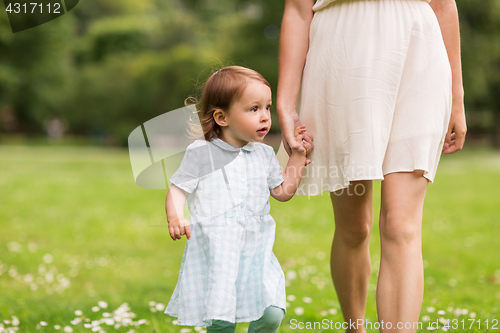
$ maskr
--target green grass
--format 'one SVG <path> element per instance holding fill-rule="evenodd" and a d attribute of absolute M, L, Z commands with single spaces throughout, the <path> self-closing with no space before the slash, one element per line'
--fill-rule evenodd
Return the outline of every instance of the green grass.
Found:
<path fill-rule="evenodd" d="M 125 302 L 136 315 L 133 321 L 145 319 L 146 323 L 133 328 L 137 332 L 178 332 L 183 328 L 172 324 L 173 319 L 160 311 L 152 312 L 150 302 L 167 304 L 175 285 L 185 240 L 174 242 L 169 238 L 163 206 L 165 191 L 140 189 L 134 182 L 127 151 L 109 148 L 22 146 L 0 146 L 0 321 L 9 320 L 15 315 L 19 320 L 19 332 L 62 332 L 54 329 L 54 325 L 71 326 L 74 332 L 92 332 L 80 323 L 72 325 L 76 310 L 81 310 L 84 318 L 101 319 L 104 312 L 112 312 Z M 422 316 L 434 321 L 439 318 L 457 319 L 459 328 L 448 330 L 455 332 L 486 332 L 484 320 L 489 320 L 490 332 L 500 331 L 500 323 L 492 331 L 491 319 L 500 320 L 500 153 L 482 149 L 477 151 L 466 149 L 458 154 L 443 156 L 434 184 L 429 185 L 424 209 L 423 242 L 426 281 Z M 278 225 L 274 250 L 288 277 L 287 295 L 294 295 L 279 332 L 297 332 L 290 325 L 290 320 L 295 319 L 300 322 L 343 321 L 330 278 L 328 260 L 334 226 L 332 208 L 327 195 L 309 198 L 297 197 L 286 203 L 272 202 L 272 214 Z M 367 316 L 371 321 L 376 321 L 375 290 L 377 263 L 380 258 L 378 224 L 376 220 L 370 245 L 374 267 L 370 286 Z M 131 327 L 115 327 L 102 324 L 103 331 L 128 332 Z M 380 183 L 375 181 L 375 216 L 378 212 Z M 108 307 L 95 312 L 91 310 L 100 301 L 107 301 Z M 476 314 L 473 328 L 469 329 L 471 312 Z M 456 316 L 457 309 L 466 309 L 468 313 Z M 238 331 L 243 332 L 246 325 L 238 325 Z M 437 314 L 439 310 L 447 311 L 444 315 Z M 41 321 L 47 322 L 48 326 L 40 326 Z M 480 329 L 476 320 L 482 320 Z"/>

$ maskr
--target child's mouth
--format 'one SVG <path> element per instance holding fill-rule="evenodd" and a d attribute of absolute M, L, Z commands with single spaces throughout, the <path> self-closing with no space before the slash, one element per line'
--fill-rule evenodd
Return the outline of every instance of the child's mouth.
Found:
<path fill-rule="evenodd" d="M 257 131 L 258 134 L 263 135 L 267 134 L 268 128 L 266 127 L 264 127 L 258 130 Z"/>

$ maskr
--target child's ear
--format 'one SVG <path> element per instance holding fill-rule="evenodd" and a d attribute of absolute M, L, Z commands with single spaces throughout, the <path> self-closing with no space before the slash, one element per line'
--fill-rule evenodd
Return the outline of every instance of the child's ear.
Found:
<path fill-rule="evenodd" d="M 226 113 L 221 109 L 216 109 L 213 114 L 213 117 L 215 121 L 219 126 L 223 127 L 228 126 L 227 124 Z"/>

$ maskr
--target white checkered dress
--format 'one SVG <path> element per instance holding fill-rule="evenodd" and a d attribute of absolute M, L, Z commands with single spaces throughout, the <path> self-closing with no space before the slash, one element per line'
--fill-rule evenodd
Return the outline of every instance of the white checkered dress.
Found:
<path fill-rule="evenodd" d="M 285 309 L 286 296 L 284 274 L 277 259 L 272 251 L 275 235 L 276 224 L 270 215 L 269 190 L 281 184 L 283 180 L 279 164 L 271 147 L 260 143 L 250 143 L 238 150 L 220 139 L 216 139 L 209 143 L 200 139 L 189 146 L 180 167 L 171 179 L 172 183 L 190 193 L 188 204 L 190 211 L 191 239 L 187 241 L 181 264 L 178 282 L 165 313 L 177 317 L 179 325 L 200 326 L 210 326 L 212 320 L 222 320 L 230 322 L 248 322 L 259 319 L 263 314 L 266 307 L 272 305 Z M 208 173 L 198 171 L 208 165 L 216 171 Z M 228 162 L 217 166 L 217 160 L 223 160 Z"/>

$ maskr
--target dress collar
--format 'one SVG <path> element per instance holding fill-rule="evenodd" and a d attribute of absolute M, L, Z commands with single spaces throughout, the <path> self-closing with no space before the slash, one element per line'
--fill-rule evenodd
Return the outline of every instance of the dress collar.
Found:
<path fill-rule="evenodd" d="M 235 152 L 241 150 L 239 149 L 246 151 L 252 151 L 256 148 L 254 142 L 250 142 L 240 148 L 236 148 L 231 145 L 228 143 L 218 138 L 215 139 L 211 142 L 220 148 L 221 148 L 228 151 L 232 151 Z"/>

